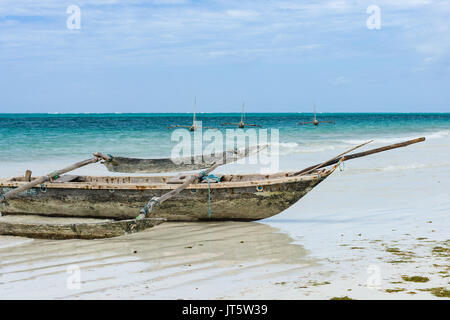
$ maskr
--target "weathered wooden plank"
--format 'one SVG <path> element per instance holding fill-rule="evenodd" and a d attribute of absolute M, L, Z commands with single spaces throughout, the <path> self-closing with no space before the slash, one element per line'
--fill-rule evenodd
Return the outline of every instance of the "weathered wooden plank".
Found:
<path fill-rule="evenodd" d="M 26 170 L 24 178 L 25 178 L 25 181 L 30 182 L 31 180 L 32 171 L 30 170 Z"/>
<path fill-rule="evenodd" d="M 117 221 L 112 220 L 108 221 L 93 222 L 92 218 L 90 222 L 72 222 L 70 218 L 59 218 L 20 216 L 2 216 L 0 219 L 0 235 L 5 235 L 20 236 L 34 238 L 57 239 L 88 239 L 109 238 L 138 232 L 155 226 L 162 223 L 167 220 L 160 218 L 149 218 L 138 220 L 133 219 Z M 63 220 L 69 220 L 67 223 Z"/>
<path fill-rule="evenodd" d="M 57 179 L 53 180 L 54 183 L 64 183 L 71 182 L 75 180 L 80 177 L 77 175 L 63 175 Z"/>

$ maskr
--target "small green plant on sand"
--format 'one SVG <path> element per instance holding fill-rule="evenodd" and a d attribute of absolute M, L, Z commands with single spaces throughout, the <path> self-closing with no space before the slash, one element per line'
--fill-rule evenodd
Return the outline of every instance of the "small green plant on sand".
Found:
<path fill-rule="evenodd" d="M 344 297 L 334 297 L 329 300 L 355 300 L 347 296 L 342 296 Z"/>
<path fill-rule="evenodd" d="M 385 291 L 388 293 L 392 293 L 405 291 L 405 289 L 401 288 L 398 288 L 394 289 L 386 289 Z"/>
<path fill-rule="evenodd" d="M 327 281 L 321 282 L 311 281 L 310 283 L 312 286 L 316 286 L 327 285 L 331 283 Z"/>
<path fill-rule="evenodd" d="M 411 263 L 415 261 L 409 260 L 391 260 L 386 262 L 394 264 L 403 263 Z"/>
<path fill-rule="evenodd" d="M 437 246 L 432 249 L 432 253 L 442 257 L 448 257 L 450 254 L 450 250 L 449 248 L 439 247 L 441 246 Z"/>
<path fill-rule="evenodd" d="M 446 289 L 442 287 L 436 287 L 438 288 L 420 289 L 418 290 L 422 291 L 426 291 L 430 292 L 437 297 L 443 297 L 450 298 L 450 290 Z"/>
<path fill-rule="evenodd" d="M 427 277 L 418 276 L 414 276 L 408 277 L 410 276 L 403 275 L 402 278 L 404 281 L 415 282 L 428 282 L 429 280 L 429 278 Z"/>

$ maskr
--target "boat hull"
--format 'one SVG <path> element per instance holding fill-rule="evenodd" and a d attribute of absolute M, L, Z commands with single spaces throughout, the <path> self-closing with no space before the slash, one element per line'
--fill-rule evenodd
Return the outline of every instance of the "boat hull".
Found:
<path fill-rule="evenodd" d="M 0 235 L 7 235 L 46 239 L 93 239 L 108 238 L 135 233 L 148 229 L 165 222 L 165 219 L 152 218 L 121 220 L 120 221 L 96 219 L 87 219 L 88 221 L 71 221 L 77 219 L 69 218 L 42 217 L 34 214 L 31 219 L 29 214 L 25 216 L 15 215 L 7 215 L 0 217 Z"/>
<path fill-rule="evenodd" d="M 231 163 L 240 158 L 247 156 L 264 148 L 259 146 L 254 146 L 243 150 L 238 150 L 235 152 L 218 152 L 217 154 L 203 155 L 199 155 L 188 157 L 153 159 L 145 159 L 121 157 L 112 157 L 112 161 L 103 161 L 102 163 L 110 172 L 133 173 L 151 173 L 174 172 L 183 172 L 207 168 L 217 163 Z"/>
<path fill-rule="evenodd" d="M 174 197 L 161 204 L 153 211 L 151 217 L 165 218 L 170 221 L 227 220 L 241 220 L 250 221 L 264 219 L 280 213 L 295 203 L 331 174 L 332 170 L 304 179 L 297 179 L 274 181 L 229 184 L 225 183 L 192 185 Z M 124 219 L 135 218 L 144 204 L 154 197 L 158 197 L 171 190 L 164 188 L 154 188 L 136 187 L 128 189 L 124 187 L 110 189 L 96 185 L 89 187 L 73 187 L 69 185 L 59 187 L 47 185 L 46 189 L 34 188 L 0 205 L 0 211 L 6 214 L 36 214 L 48 216 L 85 217 L 99 218 Z M 4 193 L 12 188 L 3 186 L 0 182 L 0 190 Z"/>
<path fill-rule="evenodd" d="M 214 164 L 215 158 L 207 160 L 200 156 L 201 157 L 193 157 L 187 161 L 182 159 L 178 162 L 167 159 L 142 159 L 132 158 L 114 157 L 114 161 L 110 162 L 105 161 L 101 163 L 111 172 L 132 173 L 147 173 L 170 172 L 175 172 L 197 170 L 209 167 Z"/>

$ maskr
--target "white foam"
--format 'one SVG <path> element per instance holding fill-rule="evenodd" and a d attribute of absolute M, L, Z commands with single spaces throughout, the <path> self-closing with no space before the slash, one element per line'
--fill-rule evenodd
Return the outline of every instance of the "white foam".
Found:
<path fill-rule="evenodd" d="M 428 139 L 433 139 L 442 138 L 447 136 L 450 135 L 450 130 L 441 130 L 424 136 Z"/>
<path fill-rule="evenodd" d="M 270 145 L 274 146 L 278 146 L 279 148 L 279 154 L 281 155 L 285 155 L 299 153 L 313 153 L 334 150 L 336 146 L 324 144 L 307 145 L 303 145 L 303 146 L 295 142 L 282 142 L 280 143 L 273 143 Z"/>
<path fill-rule="evenodd" d="M 373 139 L 375 143 L 396 143 L 401 142 L 407 140 L 415 139 L 423 136 L 427 139 L 437 139 L 446 137 L 450 135 L 450 130 L 441 130 L 436 132 L 422 133 L 418 133 L 417 135 L 411 136 L 393 137 L 379 138 L 375 138 Z M 364 140 L 360 139 L 346 139 L 341 141 L 348 144 L 360 144 L 365 142 L 369 139 Z"/>
<path fill-rule="evenodd" d="M 421 163 L 411 163 L 413 164 L 401 165 L 392 165 L 380 168 L 377 168 L 377 170 L 384 171 L 388 171 L 409 170 L 416 169 L 431 168 L 446 167 L 450 166 L 450 163 L 444 164 L 446 163 L 427 163 L 429 164 Z"/>

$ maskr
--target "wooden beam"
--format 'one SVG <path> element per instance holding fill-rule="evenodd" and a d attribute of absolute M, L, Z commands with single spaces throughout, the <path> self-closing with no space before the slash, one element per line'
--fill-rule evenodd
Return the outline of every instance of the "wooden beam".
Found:
<path fill-rule="evenodd" d="M 343 160 L 345 161 L 361 157 L 367 156 L 373 154 L 407 146 L 424 141 L 425 141 L 425 137 L 414 139 L 403 142 L 369 150 L 368 151 L 356 153 L 345 156 Z M 340 161 L 340 157 L 339 159 L 332 159 L 321 164 L 311 166 L 300 171 L 295 174 L 296 175 L 302 174 L 312 169 L 317 169 L 325 167 L 331 165 L 335 164 Z"/>

